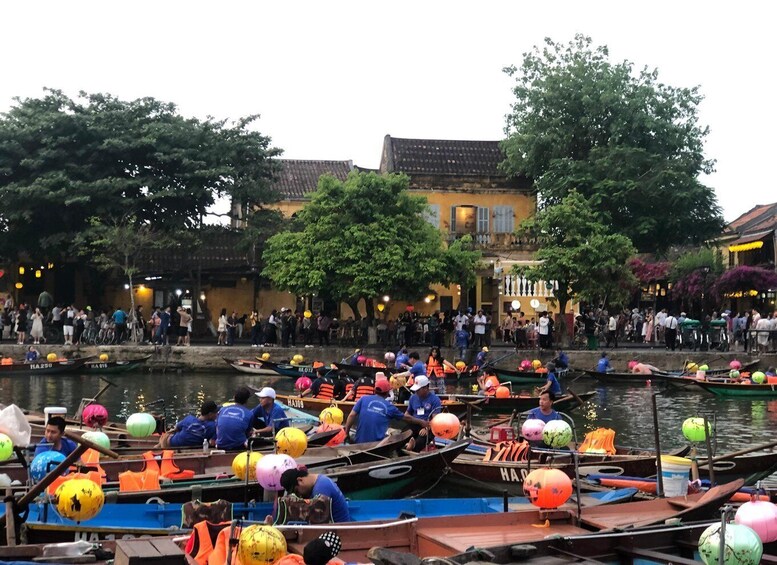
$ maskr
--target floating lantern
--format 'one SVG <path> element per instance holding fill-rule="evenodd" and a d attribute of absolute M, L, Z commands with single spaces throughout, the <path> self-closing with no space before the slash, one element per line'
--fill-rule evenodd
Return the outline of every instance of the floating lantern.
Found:
<path fill-rule="evenodd" d="M 4 433 L 0 433 L 0 461 L 5 461 L 11 458 L 13 454 L 13 443 L 10 437 Z"/>
<path fill-rule="evenodd" d="M 456 369 L 460 371 L 464 370 L 466 367 L 466 363 L 462 361 L 457 361 L 455 364 Z"/>
<path fill-rule="evenodd" d="M 321 411 L 319 415 L 319 419 L 322 423 L 335 424 L 341 425 L 344 419 L 344 414 L 342 410 L 335 406 L 331 406 Z"/>
<path fill-rule="evenodd" d="M 307 437 L 305 433 L 298 428 L 288 427 L 278 431 L 275 437 L 276 447 L 276 452 L 280 454 L 285 454 L 293 458 L 301 457 L 305 452 L 307 448 Z"/>
<path fill-rule="evenodd" d="M 264 489 L 268 490 L 277 491 L 284 490 L 280 482 L 281 476 L 287 469 L 295 469 L 297 466 L 293 458 L 285 454 L 269 454 L 261 458 L 256 466 L 256 476 L 258 481 Z"/>
<path fill-rule="evenodd" d="M 742 367 L 741 361 L 734 359 L 729 364 L 730 369 L 735 370 L 740 370 Z"/>
<path fill-rule="evenodd" d="M 511 392 L 509 388 L 505 386 L 498 386 L 495 393 L 496 398 L 508 398 L 511 396 Z"/>
<path fill-rule="evenodd" d="M 393 352 L 386 352 L 384 356 L 384 358 L 387 362 L 391 362 L 395 361 L 396 356 L 395 355 Z"/>
<path fill-rule="evenodd" d="M 547 445 L 554 448 L 558 448 L 566 446 L 571 442 L 573 435 L 572 430 L 569 424 L 562 420 L 553 420 L 545 425 L 542 436 L 543 442 Z"/>
<path fill-rule="evenodd" d="M 542 363 L 540 360 L 536 359 L 535 358 L 532 362 L 532 367 L 536 370 L 542 367 Z"/>
<path fill-rule="evenodd" d="M 524 493 L 532 504 L 540 508 L 556 508 L 568 501 L 572 493 L 572 481 L 564 472 L 558 469 L 542 468 L 533 471 L 526 476 L 523 483 L 523 487 Z"/>
<path fill-rule="evenodd" d="M 287 555 L 287 547 L 285 538 L 279 530 L 269 525 L 252 525 L 242 530 L 239 538 L 238 553 L 241 562 L 245 565 L 269 565 Z"/>
<path fill-rule="evenodd" d="M 763 543 L 769 543 L 777 540 L 777 505 L 767 501 L 758 500 L 754 499 L 742 505 L 737 511 L 735 517 L 735 523 L 750 527 L 758 536 Z"/>
<path fill-rule="evenodd" d="M 88 479 L 74 479 L 63 482 L 57 489 L 54 496 L 54 500 L 57 511 L 61 516 L 78 522 L 88 520 L 98 515 L 104 504 L 104 493 L 99 485 Z"/>
<path fill-rule="evenodd" d="M 82 435 L 82 439 L 89 441 L 106 449 L 110 449 L 110 440 L 108 436 L 104 433 L 100 431 L 87 431 Z"/>
<path fill-rule="evenodd" d="M 292 360 L 298 363 L 300 363 L 304 361 L 304 357 L 300 354 L 295 354 L 292 358 Z"/>
<path fill-rule="evenodd" d="M 736 524 L 727 524 L 725 530 L 724 554 L 723 558 L 726 565 L 756 565 L 760 562 L 763 552 L 763 545 L 757 534 L 748 526 Z M 715 565 L 719 564 L 720 540 L 720 524 L 714 524 L 704 530 L 700 537 L 698 546 L 701 559 L 707 565 Z"/>
<path fill-rule="evenodd" d="M 65 455 L 57 451 L 49 450 L 36 455 L 30 465 L 30 475 L 34 482 L 39 482 L 44 477 L 60 463 L 65 460 Z"/>
<path fill-rule="evenodd" d="M 308 377 L 304 376 L 297 379 L 294 386 L 296 390 L 301 392 L 310 388 L 312 384 L 312 380 Z"/>
<path fill-rule="evenodd" d="M 766 374 L 761 371 L 757 371 L 753 373 L 751 378 L 754 383 L 759 384 L 763 384 L 766 380 L 766 376 L 764 375 Z"/>
<path fill-rule="evenodd" d="M 266 361 L 270 359 L 270 354 L 267 352 L 266 352 L 261 355 L 261 359 Z"/>
<path fill-rule="evenodd" d="M 109 359 L 109 355 L 106 353 L 102 353 L 101 355 L 100 353 L 99 360 L 102 362 L 107 362 Z"/>
<path fill-rule="evenodd" d="M 126 423 L 127 430 L 132 437 L 142 438 L 151 436 L 156 429 L 156 421 L 152 414 L 142 412 L 144 413 L 135 413 L 129 416 Z"/>
<path fill-rule="evenodd" d="M 525 371 L 529 371 L 533 369 L 532 364 L 532 363 L 529 359 L 525 359 L 521 361 L 520 366 L 520 370 Z"/>
<path fill-rule="evenodd" d="M 366 356 L 362 355 L 358 355 L 360 356 L 357 356 L 356 360 L 359 365 L 364 365 L 367 359 Z"/>
<path fill-rule="evenodd" d="M 739 379 L 740 377 L 740 371 L 735 369 L 733 370 L 731 370 L 729 374 L 729 378 L 735 379 Z"/>
<path fill-rule="evenodd" d="M 430 422 L 432 433 L 437 437 L 448 439 L 453 439 L 458 436 L 461 425 L 459 419 L 454 414 L 448 413 L 440 413 L 435 415 Z"/>
<path fill-rule="evenodd" d="M 256 467 L 263 455 L 258 452 L 244 452 L 235 456 L 231 465 L 234 475 L 241 480 L 245 480 L 247 471 L 249 480 L 256 480 Z"/>
<path fill-rule="evenodd" d="M 697 418 L 689 418 L 684 421 L 682 425 L 682 433 L 688 441 L 695 442 L 704 442 L 706 437 L 704 426 L 704 419 L 696 417 Z M 710 424 L 708 422 L 707 429 L 711 435 L 712 431 Z"/>
<path fill-rule="evenodd" d="M 689 362 L 686 366 L 687 372 L 691 373 L 695 372 L 700 368 L 697 364 L 693 362 Z"/>
<path fill-rule="evenodd" d="M 46 358 L 48 362 L 56 362 L 58 358 L 57 354 L 52 352 L 48 354 Z"/>
<path fill-rule="evenodd" d="M 88 427 L 97 428 L 104 426 L 108 420 L 108 412 L 106 408 L 99 404 L 90 404 L 84 408 L 82 414 L 82 420 Z"/>
<path fill-rule="evenodd" d="M 536 418 L 526 419 L 521 428 L 521 434 L 527 441 L 538 441 L 542 439 L 545 422 Z"/>
<path fill-rule="evenodd" d="M 698 365 L 698 370 L 702 371 L 706 371 L 705 372 L 709 370 L 709 368 L 707 364 L 703 364 L 699 366 Z"/>

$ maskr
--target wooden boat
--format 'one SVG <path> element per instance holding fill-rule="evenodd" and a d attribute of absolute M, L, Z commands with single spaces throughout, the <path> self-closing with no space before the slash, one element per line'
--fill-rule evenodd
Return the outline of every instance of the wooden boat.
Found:
<path fill-rule="evenodd" d="M 276 399 L 282 402 L 292 408 L 303 410 L 308 412 L 317 413 L 326 408 L 332 406 L 336 406 L 342 410 L 346 417 L 356 404 L 352 401 L 342 401 L 322 399 L 307 396 L 305 397 L 277 394 Z M 462 400 L 445 398 L 441 397 L 443 408 L 450 412 L 458 414 L 462 414 L 466 412 L 467 401 Z M 479 405 L 483 403 L 485 397 L 474 397 L 473 403 Z M 399 409 L 405 411 L 408 405 L 405 404 L 395 404 Z M 537 406 L 536 402 L 533 402 L 532 407 Z"/>
<path fill-rule="evenodd" d="M 123 373 L 132 371 L 137 369 L 144 365 L 152 356 L 147 354 L 146 356 L 130 359 L 122 360 L 104 361 L 94 360 L 86 362 L 79 370 L 79 372 L 89 372 L 102 374 Z"/>
<path fill-rule="evenodd" d="M 514 370 L 497 367 L 492 368 L 501 382 L 507 382 L 524 386 L 543 386 L 547 380 L 547 373 L 543 372 L 527 371 Z M 555 371 L 555 376 L 560 380 L 568 375 L 570 369 L 560 369 Z"/>
<path fill-rule="evenodd" d="M 395 368 L 361 366 L 342 363 L 333 363 L 339 373 L 344 373 L 355 380 L 366 376 L 374 378 L 378 372 L 383 372 L 387 377 L 394 373 L 399 372 L 399 370 Z M 454 371 L 445 371 L 445 380 L 453 382 L 476 379 L 479 371 L 466 370 L 457 375 Z"/>
<path fill-rule="evenodd" d="M 538 406 L 539 397 L 527 395 L 514 395 L 504 398 L 498 398 L 494 396 L 452 394 L 450 395 L 439 395 L 441 399 L 453 400 L 476 405 L 481 410 L 496 412 L 509 413 L 514 410 L 520 412 L 530 410 Z M 554 409 L 564 411 L 572 410 L 580 405 L 580 399 L 584 402 L 596 395 L 594 390 L 576 395 L 566 394 L 556 399 L 553 404 Z"/>
<path fill-rule="evenodd" d="M 266 369 L 274 372 L 279 375 L 287 377 L 296 378 L 304 376 L 311 378 L 315 378 L 317 369 L 310 365 L 296 365 L 289 363 L 278 363 L 271 361 L 257 358 L 256 362 Z"/>
<path fill-rule="evenodd" d="M 267 368 L 264 361 L 252 359 L 232 359 L 224 357 L 222 359 L 236 370 L 243 373 L 270 376 L 278 376 L 278 374 L 275 370 Z"/>
<path fill-rule="evenodd" d="M 44 358 L 31 363 L 19 362 L 15 362 L 11 364 L 4 364 L 0 365 L 0 377 L 9 376 L 22 376 L 45 375 L 75 372 L 81 370 L 86 363 L 92 359 L 92 357 L 72 359 L 58 359 L 55 361 L 49 361 Z"/>
<path fill-rule="evenodd" d="M 616 372 L 602 373 L 595 370 L 582 370 L 588 376 L 593 377 L 602 382 L 608 384 L 645 384 L 648 380 L 652 381 L 657 375 L 669 375 L 670 373 L 664 372 L 654 373 L 650 375 L 638 373 L 624 372 Z"/>
<path fill-rule="evenodd" d="M 777 384 L 749 384 L 726 382 L 703 381 L 697 380 L 693 383 L 708 392 L 718 396 L 740 398 L 777 398 Z"/>
<path fill-rule="evenodd" d="M 79 523 L 63 518 L 49 508 L 47 502 L 39 502 L 30 506 L 29 516 L 25 522 L 28 542 L 37 543 L 51 543 L 71 541 L 76 537 L 80 539 L 99 540 L 136 531 L 143 531 L 145 535 L 166 536 L 177 530 L 181 530 L 182 504 L 152 502 L 144 504 L 106 504 L 96 518 Z M 525 497 L 491 497 L 487 498 L 435 498 L 375 500 L 348 500 L 348 507 L 353 522 L 361 522 L 381 520 L 390 521 L 402 516 L 430 517 L 460 515 L 474 515 L 531 510 L 535 509 Z M 581 494 L 581 507 L 586 508 L 629 501 L 637 491 L 633 488 Z M 232 506 L 232 516 L 239 519 L 258 522 L 275 513 L 274 502 L 259 502 L 246 504 L 237 503 Z M 570 500 L 563 508 L 576 506 L 576 501 Z M 0 507 L 0 516 L 5 509 Z M 65 525 L 67 529 L 57 528 Z"/>

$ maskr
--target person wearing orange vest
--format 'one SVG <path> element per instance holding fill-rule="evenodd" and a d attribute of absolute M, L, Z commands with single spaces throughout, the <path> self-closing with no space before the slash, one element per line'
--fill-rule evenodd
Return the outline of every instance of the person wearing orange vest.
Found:
<path fill-rule="evenodd" d="M 364 375 L 356 381 L 351 390 L 345 397 L 344 400 L 350 400 L 357 401 L 362 397 L 374 394 L 375 390 L 375 378 L 369 375 Z"/>
<path fill-rule="evenodd" d="M 304 397 L 310 394 L 312 394 L 314 398 L 328 400 L 334 399 L 335 394 L 335 384 L 333 379 L 328 376 L 329 370 L 322 367 L 318 367 L 316 372 L 317 376 L 312 382 L 310 387 L 300 393 L 300 397 Z"/>
<path fill-rule="evenodd" d="M 427 370 L 427 374 L 434 382 L 438 393 L 445 394 L 446 390 L 445 383 L 445 376 L 446 368 L 455 373 L 458 377 L 460 373 L 453 364 L 443 358 L 439 347 L 431 347 L 429 356 L 426 364 Z"/>

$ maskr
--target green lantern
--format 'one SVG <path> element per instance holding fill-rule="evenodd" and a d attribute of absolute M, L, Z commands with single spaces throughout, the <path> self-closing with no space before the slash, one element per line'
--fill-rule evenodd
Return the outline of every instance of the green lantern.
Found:
<path fill-rule="evenodd" d="M 763 552 L 763 545 L 756 532 L 747 526 L 736 524 L 727 524 L 725 530 L 725 537 L 723 561 L 724 565 L 756 565 L 760 563 Z M 702 560 L 706 565 L 718 565 L 721 543 L 720 536 L 721 524 L 714 524 L 706 529 L 699 538 L 699 553 Z"/>
<path fill-rule="evenodd" d="M 695 442 L 702 442 L 706 440 L 704 425 L 704 419 L 696 417 L 697 418 L 689 418 L 684 421 L 682 425 L 682 430 L 683 434 L 688 441 Z M 707 428 L 711 435 L 712 431 L 710 425 L 708 421 Z"/>
<path fill-rule="evenodd" d="M 752 374 L 751 378 L 754 383 L 758 384 L 762 384 L 766 381 L 766 377 L 764 373 L 761 371 L 757 371 Z"/>
<path fill-rule="evenodd" d="M 99 431 L 88 431 L 83 434 L 82 438 L 106 449 L 110 449 L 110 440 L 108 436 L 103 432 Z"/>
<path fill-rule="evenodd" d="M 152 415 L 148 413 L 133 413 L 127 420 L 126 424 L 127 430 L 132 437 L 142 438 L 151 436 L 154 432 L 156 428 L 156 421 Z"/>
<path fill-rule="evenodd" d="M 5 461 L 11 458 L 13 454 L 13 443 L 10 437 L 4 433 L 0 433 L 0 461 Z"/>

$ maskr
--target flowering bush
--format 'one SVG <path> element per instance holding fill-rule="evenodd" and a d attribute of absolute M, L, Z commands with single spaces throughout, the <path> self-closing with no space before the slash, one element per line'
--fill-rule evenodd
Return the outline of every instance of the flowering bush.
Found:
<path fill-rule="evenodd" d="M 648 263 L 638 258 L 634 257 L 628 263 L 632 272 L 641 284 L 647 284 L 651 282 L 660 281 L 667 279 L 671 265 L 669 262 L 660 262 Z"/>
<path fill-rule="evenodd" d="M 763 292 L 768 290 L 777 288 L 777 272 L 759 267 L 743 266 L 739 266 L 727 271 L 719 277 L 714 286 L 714 292 L 720 296 L 730 293 L 739 292 L 746 292 L 752 290 Z"/>

